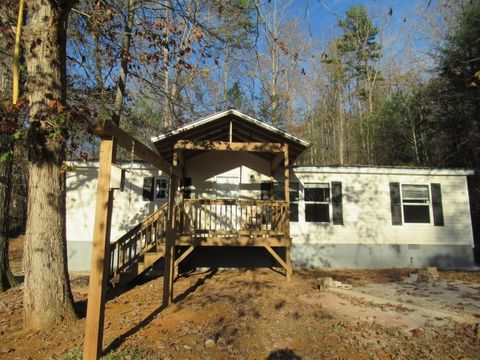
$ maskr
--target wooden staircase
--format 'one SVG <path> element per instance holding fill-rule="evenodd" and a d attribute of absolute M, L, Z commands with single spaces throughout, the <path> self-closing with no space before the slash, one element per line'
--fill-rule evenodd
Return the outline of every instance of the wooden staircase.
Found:
<path fill-rule="evenodd" d="M 160 260 L 164 257 L 165 253 L 166 228 L 167 218 L 167 204 L 165 204 L 138 224 L 113 243 L 110 244 L 110 264 L 109 281 L 113 284 L 124 284 L 129 282 L 141 275 L 147 272 Z"/>

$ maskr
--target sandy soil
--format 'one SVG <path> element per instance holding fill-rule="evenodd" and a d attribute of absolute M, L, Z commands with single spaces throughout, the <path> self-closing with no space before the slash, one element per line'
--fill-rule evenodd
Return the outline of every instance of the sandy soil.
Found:
<path fill-rule="evenodd" d="M 416 285 L 402 284 L 398 281 L 408 270 L 295 271 L 292 283 L 286 283 L 282 275 L 272 269 L 244 270 L 234 270 L 198 272 L 179 278 L 175 284 L 175 303 L 165 310 L 160 307 L 163 278 L 147 278 L 129 288 L 115 290 L 107 304 L 105 327 L 106 359 L 296 359 L 480 359 L 480 273 L 441 272 L 441 281 L 434 284 Z M 74 323 L 62 324 L 47 332 L 27 332 L 22 330 L 22 286 L 0 294 L 0 359 L 81 359 L 88 278 L 84 276 L 72 276 L 72 286 L 81 318 Z M 318 278 L 326 275 L 354 286 L 351 290 L 338 290 L 318 291 Z"/>
<path fill-rule="evenodd" d="M 22 267 L 23 245 L 26 236 L 22 235 L 14 239 L 11 239 L 9 243 L 9 255 L 10 265 L 11 269 L 14 274 L 22 274 Z"/>

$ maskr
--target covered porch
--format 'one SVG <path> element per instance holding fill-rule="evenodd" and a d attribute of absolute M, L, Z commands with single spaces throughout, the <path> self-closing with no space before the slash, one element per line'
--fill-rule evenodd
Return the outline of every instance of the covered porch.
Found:
<path fill-rule="evenodd" d="M 291 278 L 292 270 L 290 255 L 291 244 L 289 214 L 289 167 L 288 144 L 282 143 L 247 142 L 191 139 L 187 134 L 183 133 L 181 138 L 174 143 L 172 160 L 173 164 L 181 169 L 182 175 L 179 179 L 171 178 L 169 193 L 173 198 L 174 242 L 171 246 L 174 260 L 173 279 L 177 276 L 180 264 L 189 257 L 194 256 L 194 250 L 200 247 L 225 246 L 232 247 L 262 247 L 284 271 L 288 282 Z M 227 136 L 233 140 L 234 125 L 232 120 Z"/>
<path fill-rule="evenodd" d="M 189 256 L 197 247 L 208 246 L 222 246 L 263 247 L 284 270 L 288 282 L 291 278 L 292 270 L 290 256 L 291 241 L 290 234 L 290 167 L 307 147 L 308 143 L 285 132 L 234 110 L 230 110 L 200 120 L 151 139 L 154 145 L 160 155 L 180 170 L 183 175 L 178 178 L 172 177 L 169 192 L 173 199 L 174 224 L 175 231 L 173 253 L 177 253 L 175 246 L 183 250 L 186 245 L 188 250 L 176 255 L 174 275 L 177 273 L 178 265 Z"/>

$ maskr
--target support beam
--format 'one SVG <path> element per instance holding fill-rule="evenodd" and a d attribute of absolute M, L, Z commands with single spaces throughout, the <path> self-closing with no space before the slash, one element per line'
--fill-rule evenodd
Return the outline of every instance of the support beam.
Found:
<path fill-rule="evenodd" d="M 95 126 L 95 132 L 100 135 L 107 136 L 114 136 L 116 139 L 118 144 L 128 151 L 132 151 L 132 143 L 134 148 L 134 154 L 141 159 L 153 165 L 168 175 L 174 175 L 178 177 L 182 177 L 181 170 L 161 157 L 161 155 L 154 151 L 110 121 L 106 119 L 105 121 L 96 123 Z"/>
<path fill-rule="evenodd" d="M 271 170 L 272 172 L 283 162 L 285 154 L 283 151 L 282 153 L 278 153 L 274 159 L 272 161 L 271 166 Z"/>
<path fill-rule="evenodd" d="M 104 139 L 101 140 L 100 149 L 99 172 L 97 189 L 95 219 L 92 249 L 92 256 L 89 286 L 87 313 L 85 329 L 84 352 L 84 360 L 98 359 L 101 355 L 103 348 L 104 315 L 105 311 L 105 295 L 109 269 L 109 255 L 111 215 L 113 192 L 110 188 L 111 165 L 113 160 L 115 143 L 113 139 Z"/>
<path fill-rule="evenodd" d="M 193 251 L 196 247 L 197 246 L 190 246 L 187 250 L 180 255 L 175 261 L 174 264 L 175 269 L 174 270 L 174 274 L 173 278 L 176 279 L 178 275 L 178 268 L 181 262 L 187 258 Z"/>
<path fill-rule="evenodd" d="M 175 245 L 184 246 L 214 246 L 259 247 L 269 246 L 280 247 L 285 247 L 290 245 L 290 241 L 285 238 L 285 236 L 271 237 L 258 237 L 242 236 L 230 238 L 225 236 L 193 237 L 189 235 L 178 236 L 178 239 Z"/>
<path fill-rule="evenodd" d="M 179 180 L 180 179 L 173 175 L 170 177 L 169 188 L 168 219 L 167 220 L 165 253 L 164 272 L 163 302 L 163 306 L 166 307 L 172 303 L 173 299 L 173 286 L 174 274 L 175 248 L 176 232 L 175 200 L 177 191 L 179 187 Z M 178 151 L 175 150 L 173 158 L 173 165 L 176 166 L 178 158 Z"/>
<path fill-rule="evenodd" d="M 285 256 L 286 258 L 286 266 L 287 264 L 286 271 L 286 278 L 287 282 L 290 282 L 291 280 L 293 270 L 292 272 L 291 252 L 291 245 L 285 248 L 286 250 Z"/>
<path fill-rule="evenodd" d="M 275 259 L 286 271 L 287 273 L 288 271 L 288 267 L 285 261 L 269 246 L 265 246 L 265 248 Z"/>
<path fill-rule="evenodd" d="M 178 167 L 183 175 L 184 172 L 185 161 L 184 157 L 183 152 L 179 150 L 177 153 L 177 157 Z"/>
<path fill-rule="evenodd" d="M 284 193 L 287 211 L 288 233 L 288 238 L 290 235 L 289 228 L 290 208 L 290 195 L 289 188 L 290 190 L 289 180 L 290 176 L 289 169 L 288 146 L 288 144 L 284 149 Z"/>
<path fill-rule="evenodd" d="M 180 140 L 175 143 L 174 149 L 195 150 L 201 150 L 206 151 L 210 150 L 223 151 L 238 151 L 261 152 L 279 153 L 284 152 L 284 146 L 279 143 L 246 142 L 234 142 L 212 141 L 198 141 Z"/>
<path fill-rule="evenodd" d="M 284 148 L 284 188 L 286 207 L 285 229 L 287 238 L 290 240 L 290 186 L 289 181 L 290 183 L 289 160 L 289 153 L 288 144 L 286 144 Z M 286 277 L 287 283 L 291 281 L 292 270 L 290 254 L 290 246 L 286 246 L 286 261 L 287 265 L 286 272 Z"/>
<path fill-rule="evenodd" d="M 195 246 L 190 246 L 186 251 L 182 253 L 182 255 L 175 260 L 175 266 L 177 266 L 178 267 L 181 262 L 189 255 L 190 255 L 192 251 L 197 247 Z"/>
<path fill-rule="evenodd" d="M 173 287 L 174 271 L 175 249 L 175 208 L 174 204 L 175 194 L 177 190 L 179 180 L 174 176 L 170 177 L 169 192 L 169 208 L 166 233 L 166 241 L 164 269 L 163 303 L 164 308 L 165 307 L 169 306 L 173 300 Z"/>

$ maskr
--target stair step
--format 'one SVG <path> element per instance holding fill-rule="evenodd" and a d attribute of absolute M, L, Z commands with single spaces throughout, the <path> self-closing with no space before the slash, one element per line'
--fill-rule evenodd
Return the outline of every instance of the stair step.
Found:
<path fill-rule="evenodd" d="M 113 276 L 110 280 L 113 285 L 130 282 L 148 270 L 165 255 L 165 243 L 161 242 L 161 238 L 157 239 L 154 232 L 161 227 L 166 219 L 167 211 L 167 202 L 154 212 L 149 215 L 138 224 L 128 231 L 115 242 L 111 244 L 111 253 L 112 259 L 119 262 L 117 270 L 115 270 Z M 142 248 L 138 248 L 136 242 L 145 236 L 149 236 L 149 240 Z M 134 254 L 128 253 L 128 258 L 125 258 L 125 250 L 131 251 L 133 248 Z M 120 274 L 118 268 L 122 269 Z"/>
<path fill-rule="evenodd" d="M 126 284 L 138 277 L 138 272 L 136 267 L 130 271 L 121 273 L 120 276 L 118 284 Z"/>
<path fill-rule="evenodd" d="M 147 264 L 143 262 L 139 262 L 138 265 L 138 275 L 142 273 L 146 270 L 151 266 L 151 264 Z"/>
<path fill-rule="evenodd" d="M 164 256 L 164 252 L 149 252 L 144 254 L 143 262 L 146 263 L 151 264 L 159 259 Z"/>
<path fill-rule="evenodd" d="M 164 251 L 161 251 L 157 252 L 148 252 L 144 254 L 144 260 L 140 262 L 138 262 L 137 269 L 137 273 L 140 274 L 142 273 L 150 267 L 161 258 L 164 256 Z"/>

